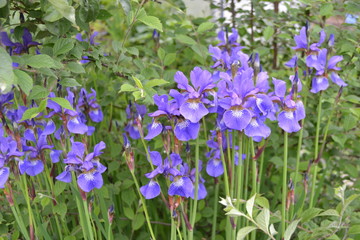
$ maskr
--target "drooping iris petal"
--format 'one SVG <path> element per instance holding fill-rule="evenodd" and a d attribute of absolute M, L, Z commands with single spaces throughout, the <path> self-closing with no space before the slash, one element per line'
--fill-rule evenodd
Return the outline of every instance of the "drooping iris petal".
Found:
<path fill-rule="evenodd" d="M 256 98 L 256 104 L 257 106 L 264 115 L 265 115 L 273 110 L 273 104 L 271 100 L 267 95 L 263 94 L 258 94 Z"/>
<path fill-rule="evenodd" d="M 292 111 L 283 111 L 279 113 L 278 118 L 278 124 L 280 128 L 289 133 L 296 132 L 300 130 L 301 128 L 299 124 L 294 115 L 294 112 Z"/>
<path fill-rule="evenodd" d="M 0 188 L 4 188 L 5 187 L 5 183 L 7 182 L 10 172 L 9 168 L 5 167 L 1 168 L 0 169 Z"/>
<path fill-rule="evenodd" d="M 66 183 L 70 183 L 71 181 L 71 172 L 66 170 L 64 171 L 55 178 L 58 180 Z"/>
<path fill-rule="evenodd" d="M 155 177 L 159 174 L 165 173 L 164 172 L 164 167 L 162 166 L 158 166 L 156 169 L 149 173 L 146 173 L 145 176 L 150 179 L 154 178 Z"/>
<path fill-rule="evenodd" d="M 303 102 L 301 100 L 297 100 L 296 105 L 295 116 L 297 121 L 299 121 L 305 118 L 306 116 L 305 108 Z"/>
<path fill-rule="evenodd" d="M 81 122 L 80 122 L 78 117 L 77 117 L 70 119 L 67 124 L 67 129 L 68 127 L 69 132 L 77 134 L 85 134 L 88 130 L 88 129 L 87 125 Z"/>
<path fill-rule="evenodd" d="M 336 84 L 339 86 L 347 86 L 347 84 L 341 79 L 337 73 L 333 72 L 331 72 L 331 80 Z"/>
<path fill-rule="evenodd" d="M 327 89 L 329 87 L 329 83 L 327 78 L 322 76 L 317 76 L 312 79 L 312 87 L 311 91 L 312 93 L 316 93 Z"/>
<path fill-rule="evenodd" d="M 186 102 L 182 104 L 180 108 L 180 112 L 185 118 L 189 120 L 193 123 L 195 123 L 199 122 L 202 118 L 203 117 L 209 113 L 208 109 L 206 108 L 202 102 L 190 101 L 192 102 Z"/>
<path fill-rule="evenodd" d="M 187 198 L 191 196 L 194 187 L 192 181 L 187 177 L 178 177 L 173 180 L 175 181 L 171 183 L 169 187 L 168 194 L 171 196 L 177 195 L 180 196 L 185 197 Z"/>
<path fill-rule="evenodd" d="M 224 172 L 224 169 L 222 163 L 220 159 L 211 159 L 207 162 L 206 171 L 209 175 L 213 177 L 217 177 L 221 176 Z"/>
<path fill-rule="evenodd" d="M 34 160 L 28 161 L 30 160 L 19 161 L 19 169 L 21 174 L 23 174 L 25 173 L 30 176 L 35 176 L 39 174 L 44 170 L 44 166 L 42 161 L 40 160 Z"/>
<path fill-rule="evenodd" d="M 89 172 L 80 174 L 77 179 L 77 182 L 80 188 L 85 192 L 89 192 L 95 188 L 99 189 L 102 187 L 103 183 L 103 179 L 101 174 L 97 171 L 92 171 L 94 172 Z"/>
<path fill-rule="evenodd" d="M 170 156 L 171 162 L 171 166 L 173 167 L 177 166 L 182 163 L 182 160 L 179 154 L 173 153 L 171 153 Z"/>
<path fill-rule="evenodd" d="M 248 125 L 251 119 L 251 114 L 249 110 L 245 109 L 233 109 L 231 110 L 227 110 L 224 114 L 223 119 L 225 124 L 228 128 L 241 131 L 242 130 Z"/>
<path fill-rule="evenodd" d="M 55 163 L 59 162 L 61 153 L 62 153 L 62 150 L 52 150 L 50 153 L 50 157 L 53 163 Z"/>
<path fill-rule="evenodd" d="M 270 136 L 271 130 L 264 122 L 256 118 L 253 118 L 245 129 L 244 131 L 247 136 L 250 137 L 257 137 L 266 138 Z"/>
<path fill-rule="evenodd" d="M 329 59 L 328 64 L 328 69 L 334 70 L 338 71 L 342 69 L 336 66 L 338 62 L 342 61 L 343 60 L 343 56 L 333 56 Z"/>
<path fill-rule="evenodd" d="M 200 127 L 200 124 L 198 123 L 193 123 L 188 120 L 183 120 L 185 121 L 178 122 L 175 127 L 174 133 L 177 138 L 181 141 L 188 141 L 197 138 Z"/>
<path fill-rule="evenodd" d="M 204 184 L 203 183 L 199 183 L 198 188 L 198 196 L 197 200 L 199 200 L 204 199 L 207 195 L 207 191 Z M 195 186 L 194 189 L 191 195 L 191 198 L 194 199 L 195 190 Z"/>
<path fill-rule="evenodd" d="M 157 136 L 161 133 L 163 129 L 163 125 L 159 122 L 155 121 L 153 121 L 153 123 L 148 126 L 148 133 L 146 137 L 143 139 L 148 140 L 150 140 Z"/>
<path fill-rule="evenodd" d="M 50 119 L 47 123 L 47 125 L 45 127 L 43 133 L 42 131 L 42 135 L 49 135 L 54 133 L 56 129 L 56 127 L 53 121 L 51 120 Z"/>
<path fill-rule="evenodd" d="M 285 63 L 285 66 L 292 68 L 294 68 L 297 63 L 297 58 L 298 60 L 297 55 L 294 55 L 289 61 Z"/>
<path fill-rule="evenodd" d="M 102 113 L 101 109 L 100 109 L 96 108 L 98 109 L 93 109 L 89 111 L 89 115 L 91 120 L 94 122 L 101 122 L 103 119 L 103 111 Z"/>
<path fill-rule="evenodd" d="M 152 199 L 156 197 L 160 194 L 161 191 L 160 186 L 155 180 L 151 179 L 147 185 L 140 187 L 140 191 L 145 198 L 146 199 Z"/>

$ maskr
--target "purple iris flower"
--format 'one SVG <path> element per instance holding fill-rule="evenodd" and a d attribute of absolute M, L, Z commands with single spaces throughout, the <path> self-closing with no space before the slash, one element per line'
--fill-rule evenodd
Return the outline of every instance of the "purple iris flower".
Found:
<path fill-rule="evenodd" d="M 45 149 L 51 149 L 54 147 L 47 143 L 47 137 L 55 132 L 56 127 L 53 121 L 49 120 L 43 130 L 36 128 L 36 133 L 38 137 L 36 137 L 34 130 L 30 129 L 25 130 L 24 135 L 24 140 L 31 142 L 35 145 L 33 146 L 23 145 L 23 150 L 26 154 L 25 159 L 19 162 L 19 167 L 21 175 L 25 173 L 31 176 L 35 176 L 41 173 L 44 169 L 44 159 L 42 155 Z"/>
<path fill-rule="evenodd" d="M 94 122 L 101 122 L 103 119 L 103 113 L 100 106 L 97 102 L 96 95 L 96 91 L 93 89 L 91 89 L 91 93 L 87 93 L 87 91 L 83 88 L 82 88 L 79 95 L 79 98 L 77 106 L 76 106 L 78 110 L 81 110 L 89 115 L 90 119 Z"/>
<path fill-rule="evenodd" d="M 199 176 L 198 195 L 198 200 L 204 199 L 207 195 L 207 191 L 204 184 L 205 182 L 200 173 L 202 169 L 202 161 L 199 161 Z M 182 176 L 189 177 L 192 182 L 193 185 L 195 185 L 196 177 L 196 168 L 191 169 L 191 172 L 187 163 L 183 163 L 181 167 L 180 166 L 180 171 L 182 175 Z M 193 200 L 194 199 L 195 189 L 195 187 L 193 187 L 193 190 L 190 196 Z M 186 190 L 190 188 L 189 186 Z"/>
<path fill-rule="evenodd" d="M 328 80 L 329 74 L 332 81 L 339 86 L 348 86 L 340 77 L 337 73 L 342 68 L 336 67 L 337 63 L 343 60 L 343 56 L 332 56 L 327 62 L 328 54 L 328 49 L 321 49 L 318 55 L 310 55 L 306 60 L 307 66 L 316 68 L 316 76 L 312 80 L 312 87 L 311 92 L 314 93 L 325 90 L 329 87 L 329 82 Z"/>
<path fill-rule="evenodd" d="M 23 156 L 25 154 L 22 152 L 18 151 L 17 147 L 17 143 L 10 137 L 6 137 L 0 136 L 0 188 L 4 188 L 4 186 L 7 181 L 10 174 L 10 169 L 7 167 L 5 167 L 12 159 Z"/>
<path fill-rule="evenodd" d="M 79 33 L 76 35 L 76 39 L 79 41 L 85 42 L 89 42 L 91 46 L 92 45 L 97 45 L 100 43 L 95 42 L 95 37 L 100 33 L 96 31 L 94 31 L 90 36 L 89 40 L 88 38 L 83 38 L 81 33 Z"/>
<path fill-rule="evenodd" d="M 11 102 L 14 98 L 14 93 L 12 92 L 10 92 L 5 94 L 0 94 L 0 111 L 2 112 L 6 112 L 7 109 L 5 108 L 9 105 L 13 103 Z"/>
<path fill-rule="evenodd" d="M 326 34 L 323 30 L 318 34 L 320 35 L 319 42 L 311 44 L 312 45 L 308 46 L 307 32 L 307 28 L 306 27 L 302 27 L 300 31 L 300 34 L 294 36 L 294 40 L 296 44 L 296 46 L 291 48 L 297 51 L 308 51 L 316 52 L 320 50 L 319 48 L 325 40 L 326 36 Z"/>
<path fill-rule="evenodd" d="M 53 115 L 57 115 L 65 122 L 67 130 L 71 133 L 78 134 L 83 134 L 88 133 L 89 129 L 89 128 L 84 122 L 85 119 L 80 117 L 82 116 L 76 111 L 71 110 L 67 109 L 62 109 L 62 107 L 58 104 L 50 99 L 49 99 L 47 103 L 47 107 L 53 110 L 45 117 L 49 118 L 55 116 Z M 66 98 L 73 107 L 74 103 L 74 94 L 69 90 L 71 89 L 67 89 L 68 95 Z M 49 97 L 54 97 L 55 95 L 54 93 L 50 93 Z"/>
<path fill-rule="evenodd" d="M 2 44 L 10 48 L 10 55 L 16 54 L 19 55 L 23 53 L 29 53 L 29 48 L 33 46 L 36 46 L 41 45 L 41 44 L 32 40 L 32 36 L 28 29 L 26 28 L 24 28 L 22 37 L 23 41 L 22 43 L 18 42 L 12 42 L 6 32 L 0 32 L 0 36 Z"/>
<path fill-rule="evenodd" d="M 131 103 L 127 106 L 126 111 L 126 113 L 128 121 L 126 125 L 124 130 L 129 134 L 130 138 L 134 139 L 138 139 L 141 137 L 140 134 L 137 123 L 138 120 L 136 120 L 140 117 L 142 120 L 147 111 L 147 109 L 145 105 L 131 104 Z"/>
<path fill-rule="evenodd" d="M 275 79 L 273 80 L 275 91 L 276 96 L 272 99 L 280 104 L 281 109 L 282 109 L 278 115 L 278 124 L 280 128 L 289 133 L 300 131 L 301 127 L 299 121 L 305 118 L 305 109 L 302 102 L 298 97 L 295 102 L 292 98 L 293 98 L 292 94 L 285 96 L 286 92 L 286 83 L 281 80 Z M 295 80 L 292 84 L 297 84 Z"/>
<path fill-rule="evenodd" d="M 192 85 L 193 86 L 189 85 L 188 80 L 183 73 L 179 71 L 175 74 L 174 79 L 177 83 L 177 87 L 182 90 L 186 92 L 185 96 L 187 100 L 181 104 L 179 109 L 181 114 L 184 118 L 189 120 L 193 123 L 196 123 L 200 121 L 202 117 L 203 117 L 209 113 L 208 109 L 205 107 L 203 99 L 205 91 L 211 91 L 215 86 L 212 77 L 211 73 L 196 66 L 192 72 L 191 70 L 190 77 Z"/>
<path fill-rule="evenodd" d="M 89 192 L 95 188 L 101 189 L 103 183 L 103 179 L 101 174 L 106 171 L 106 167 L 100 163 L 99 158 L 106 146 L 102 141 L 94 146 L 94 152 L 87 154 L 85 154 L 86 145 L 80 142 L 76 142 L 72 141 L 72 147 L 71 151 L 67 154 L 67 158 L 63 162 L 69 165 L 61 174 L 56 177 L 57 180 L 65 182 L 71 182 L 71 177 L 70 171 L 76 171 L 80 172 L 77 178 L 77 182 L 80 188 L 85 192 Z"/>

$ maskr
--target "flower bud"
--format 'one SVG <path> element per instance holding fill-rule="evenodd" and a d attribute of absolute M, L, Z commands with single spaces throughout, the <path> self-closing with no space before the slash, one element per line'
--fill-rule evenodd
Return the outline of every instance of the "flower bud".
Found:
<path fill-rule="evenodd" d="M 114 205 L 111 205 L 108 210 L 108 220 L 110 224 L 112 224 L 115 212 L 114 209 Z"/>

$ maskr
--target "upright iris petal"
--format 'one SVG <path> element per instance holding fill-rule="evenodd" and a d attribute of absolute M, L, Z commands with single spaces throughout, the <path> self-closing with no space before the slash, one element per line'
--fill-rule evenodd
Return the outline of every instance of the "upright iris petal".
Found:
<path fill-rule="evenodd" d="M 163 127 L 163 126 L 159 121 L 158 123 L 155 119 L 152 123 L 153 124 L 149 124 L 148 129 L 148 133 L 146 137 L 143 139 L 150 140 L 162 133 Z"/>

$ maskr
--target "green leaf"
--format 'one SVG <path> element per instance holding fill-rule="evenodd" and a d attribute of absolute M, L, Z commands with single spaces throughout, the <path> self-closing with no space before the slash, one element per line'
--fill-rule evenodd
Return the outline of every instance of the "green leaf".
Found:
<path fill-rule="evenodd" d="M 201 23 L 198 28 L 197 31 L 198 33 L 202 33 L 209 30 L 213 28 L 215 24 L 211 22 L 203 22 L 205 23 Z"/>
<path fill-rule="evenodd" d="M 63 108 L 71 110 L 75 111 L 74 110 L 69 101 L 66 99 L 58 97 L 53 97 L 55 98 L 48 98 L 50 99 L 58 104 Z"/>
<path fill-rule="evenodd" d="M 75 62 L 71 62 L 67 64 L 68 69 L 71 71 L 71 72 L 80 74 L 81 73 L 85 73 L 85 70 L 81 64 Z"/>
<path fill-rule="evenodd" d="M 40 54 L 38 55 L 34 55 L 27 58 L 26 63 L 28 65 L 34 68 L 59 68 L 52 58 L 49 56 L 45 54 Z"/>
<path fill-rule="evenodd" d="M 262 207 L 264 208 L 268 208 L 269 210 L 269 202 L 265 197 L 257 196 L 256 199 L 256 203 Z"/>
<path fill-rule="evenodd" d="M 267 233 L 269 232 L 270 216 L 270 212 L 268 208 L 264 208 L 256 218 L 256 221 L 259 226 L 263 231 Z"/>
<path fill-rule="evenodd" d="M 127 218 L 132 220 L 132 218 L 133 220 L 135 215 L 132 209 L 128 207 L 124 207 L 124 213 Z"/>
<path fill-rule="evenodd" d="M 67 186 L 68 185 L 64 182 L 60 181 L 56 181 L 54 187 L 54 193 L 55 197 L 60 195 L 65 189 Z"/>
<path fill-rule="evenodd" d="M 53 54 L 56 56 L 67 53 L 71 50 L 73 49 L 74 45 L 74 41 L 73 39 L 65 38 L 59 38 L 55 43 L 53 49 Z"/>
<path fill-rule="evenodd" d="M 264 31 L 263 34 L 266 41 L 268 41 L 274 34 L 274 30 L 272 26 L 267 26 Z"/>
<path fill-rule="evenodd" d="M 104 9 L 100 9 L 98 15 L 97 14 L 97 19 L 101 20 L 105 20 L 113 16 L 112 15 L 112 14 L 107 11 Z"/>
<path fill-rule="evenodd" d="M 320 12 L 318 13 L 322 16 L 331 16 L 333 12 L 334 8 L 333 10 L 333 4 L 331 3 L 327 3 L 323 4 L 320 8 Z"/>
<path fill-rule="evenodd" d="M 179 41 L 185 44 L 191 45 L 195 45 L 196 43 L 197 42 L 190 37 L 182 34 L 176 34 L 175 38 Z"/>
<path fill-rule="evenodd" d="M 351 226 L 348 233 L 351 234 L 360 234 L 360 225 L 355 225 Z"/>
<path fill-rule="evenodd" d="M 0 89 L 2 93 L 5 93 L 11 90 L 12 86 L 16 80 L 12 65 L 12 59 L 9 55 L 4 48 L 0 47 Z"/>
<path fill-rule="evenodd" d="M 128 53 L 130 53 L 132 55 L 139 56 L 139 52 L 138 48 L 134 47 L 130 47 L 126 49 Z"/>
<path fill-rule="evenodd" d="M 157 52 L 158 56 L 162 62 L 164 60 L 166 53 L 164 49 L 160 47 Z"/>
<path fill-rule="evenodd" d="M 62 220 L 63 219 L 64 219 L 66 215 L 67 211 L 67 205 L 63 202 L 58 203 L 55 207 L 54 205 L 54 209 L 55 213 L 59 214 Z"/>
<path fill-rule="evenodd" d="M 257 227 L 253 226 L 248 226 L 243 228 L 242 228 L 238 231 L 236 240 L 242 240 L 251 232 L 257 229 Z"/>
<path fill-rule="evenodd" d="M 320 216 L 334 216 L 338 217 L 340 216 L 338 212 L 334 209 L 329 209 L 317 215 Z"/>
<path fill-rule="evenodd" d="M 147 82 L 143 85 L 145 85 L 145 88 L 151 88 L 156 86 L 165 85 L 163 84 L 168 84 L 169 82 L 163 79 L 154 79 L 152 80 L 151 80 Z"/>
<path fill-rule="evenodd" d="M 0 0 L 0 8 L 2 8 L 6 6 L 7 4 L 7 0 Z"/>
<path fill-rule="evenodd" d="M 138 18 L 138 20 L 142 22 L 148 26 L 155 29 L 159 30 L 160 32 L 164 31 L 162 29 L 162 24 L 160 20 L 157 17 L 144 15 Z"/>
<path fill-rule="evenodd" d="M 76 24 L 75 17 L 75 9 L 71 6 L 69 4 L 67 0 L 49 0 L 49 1 L 54 7 L 63 17 L 67 19 L 74 24 Z"/>
<path fill-rule="evenodd" d="M 49 95 L 49 91 L 45 88 L 41 86 L 37 85 L 35 85 L 29 95 L 29 98 L 30 100 L 35 99 L 39 99 L 47 97 Z"/>
<path fill-rule="evenodd" d="M 133 80 L 134 80 L 137 87 L 141 89 L 143 89 L 143 86 L 141 80 L 140 80 L 134 76 L 132 76 Z"/>
<path fill-rule="evenodd" d="M 122 85 L 120 89 L 120 92 L 131 92 L 139 90 L 135 87 L 127 83 L 126 83 Z"/>
<path fill-rule="evenodd" d="M 297 226 L 300 221 L 300 219 L 296 220 L 290 223 L 286 230 L 285 231 L 284 236 L 284 240 L 290 240 L 290 239 L 292 235 L 295 231 Z"/>
<path fill-rule="evenodd" d="M 17 83 L 20 87 L 23 92 L 27 95 L 29 95 L 31 90 L 32 90 L 33 86 L 33 80 L 26 72 L 16 69 L 15 68 L 14 73 L 17 79 Z"/>
<path fill-rule="evenodd" d="M 132 229 L 135 231 L 139 229 L 143 226 L 145 222 L 145 218 L 143 214 L 137 214 L 133 220 L 132 223 Z"/>
<path fill-rule="evenodd" d="M 246 209 L 250 217 L 252 218 L 253 207 L 255 202 L 256 194 L 254 194 L 250 199 L 246 201 Z"/>
<path fill-rule="evenodd" d="M 233 216 L 241 216 L 246 217 L 246 215 L 238 210 L 234 208 L 231 209 L 231 210 L 226 213 L 226 215 Z"/>
<path fill-rule="evenodd" d="M 167 66 L 171 65 L 175 60 L 176 58 L 176 53 L 170 53 L 166 55 L 164 61 L 164 65 Z"/>
<path fill-rule="evenodd" d="M 81 84 L 80 84 L 73 78 L 66 78 L 62 79 L 59 83 L 61 85 L 65 87 L 72 87 L 81 86 Z"/>
<path fill-rule="evenodd" d="M 323 210 L 319 208 L 311 208 L 306 210 L 300 215 L 301 221 L 302 223 L 306 222 L 319 215 L 319 213 Z"/>

